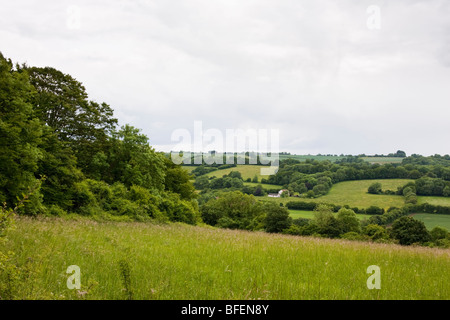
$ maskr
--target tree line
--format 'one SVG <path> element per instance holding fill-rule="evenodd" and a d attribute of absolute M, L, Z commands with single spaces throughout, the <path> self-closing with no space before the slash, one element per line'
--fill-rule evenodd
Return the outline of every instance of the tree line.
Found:
<path fill-rule="evenodd" d="M 136 218 L 140 219 L 155 218 L 192 223 L 196 223 L 200 218 L 194 187 L 189 181 L 190 177 L 186 171 L 176 165 L 162 153 L 156 152 L 149 144 L 149 139 L 139 129 L 127 124 L 119 126 L 112 109 L 107 103 L 100 103 L 90 100 L 84 86 L 70 75 L 50 67 L 44 68 L 15 64 L 0 53 L 0 202 L 13 207 L 20 195 L 26 193 L 28 187 L 38 181 L 42 181 L 41 185 L 20 209 L 21 213 L 30 215 L 41 214 L 64 214 L 70 212 L 88 215 L 96 214 L 112 218 Z"/>
<path fill-rule="evenodd" d="M 369 219 L 360 220 L 354 210 L 346 206 L 338 206 L 297 201 L 288 203 L 285 207 L 269 201 L 258 201 L 253 195 L 246 195 L 238 191 L 230 191 L 217 194 L 204 203 L 201 207 L 201 214 L 204 222 L 216 227 L 256 231 L 261 230 L 268 232 L 295 235 L 308 236 L 388 243 L 397 243 L 403 245 L 421 245 L 445 247 L 450 247 L 450 232 L 437 226 L 429 232 L 423 222 L 408 216 L 414 208 L 391 208 L 386 212 L 377 212 L 376 208 Z M 303 218 L 291 219 L 288 208 L 306 209 L 308 205 L 314 212 L 314 217 L 310 219 Z"/>

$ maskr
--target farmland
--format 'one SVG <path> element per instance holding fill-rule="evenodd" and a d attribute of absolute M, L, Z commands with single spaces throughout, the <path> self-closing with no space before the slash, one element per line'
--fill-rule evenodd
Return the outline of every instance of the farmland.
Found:
<path fill-rule="evenodd" d="M 426 227 L 430 230 L 437 226 L 444 228 L 450 231 L 450 217 L 449 215 L 427 214 L 419 213 L 421 214 L 414 214 L 410 215 L 412 216 L 416 219 L 424 222 Z"/>
<path fill-rule="evenodd" d="M 14 289 L 19 299 L 167 299 L 389 299 L 450 299 L 450 281 L 450 254 L 448 250 L 334 240 L 220 229 L 182 224 L 161 224 L 128 222 L 118 223 L 96 222 L 91 219 L 79 217 L 75 219 L 49 218 L 19 218 L 16 227 L 9 235 L 10 241 L 3 245 L 5 250 L 16 251 L 15 261 L 28 275 L 14 285 Z M 368 290 L 366 268 L 371 265 L 380 266 L 382 276 L 381 290 Z M 81 270 L 81 290 L 68 290 L 66 269 L 70 265 L 78 265 Z"/>
<path fill-rule="evenodd" d="M 450 206 L 450 197 L 426 196 L 418 196 L 418 203 L 427 203 L 435 205 L 448 206 Z"/>
<path fill-rule="evenodd" d="M 259 181 L 263 178 L 267 178 L 269 176 L 265 176 L 261 175 L 261 169 L 263 168 L 267 168 L 267 166 L 255 165 L 238 165 L 235 167 L 230 168 L 214 171 L 207 174 L 206 175 L 206 176 L 211 177 L 221 177 L 228 174 L 233 171 L 238 171 L 241 173 L 242 177 L 244 180 L 249 179 L 247 178 L 253 179 L 255 175 L 258 177 L 258 181 Z"/>
<path fill-rule="evenodd" d="M 313 211 L 295 210 L 289 210 L 290 214 L 290 215 L 293 219 L 302 218 L 309 219 L 313 219 L 314 217 L 315 212 Z M 357 218 L 361 220 L 365 219 L 370 217 L 370 215 L 362 214 L 357 214 Z"/>
<path fill-rule="evenodd" d="M 369 180 L 347 181 L 334 184 L 328 194 L 314 199 L 300 199 L 306 201 L 330 203 L 341 205 L 347 205 L 354 207 L 366 208 L 373 205 L 386 209 L 390 207 L 400 207 L 404 205 L 404 199 L 402 196 L 394 195 L 378 195 L 370 194 L 366 191 L 370 185 L 375 182 L 380 182 L 385 190 L 396 190 L 398 186 L 402 186 L 411 180 L 405 179 L 385 179 L 381 180 Z M 291 197 L 289 198 L 267 198 L 273 201 L 277 201 L 283 203 L 299 199 Z"/>

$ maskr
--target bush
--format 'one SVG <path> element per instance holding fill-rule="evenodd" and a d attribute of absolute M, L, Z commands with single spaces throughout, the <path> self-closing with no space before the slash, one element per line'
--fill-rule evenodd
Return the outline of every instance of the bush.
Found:
<path fill-rule="evenodd" d="M 344 208 L 342 208 L 338 211 L 337 216 L 337 220 L 339 224 L 340 232 L 343 233 L 347 233 L 352 232 L 359 233 L 361 230 L 361 226 L 360 222 L 355 213 L 353 210 Z"/>
<path fill-rule="evenodd" d="M 365 213 L 369 215 L 382 215 L 384 213 L 384 209 L 376 206 L 371 206 L 365 210 Z"/>
<path fill-rule="evenodd" d="M 294 235 L 301 235 L 301 227 L 300 227 L 297 225 L 291 224 L 290 226 L 282 231 L 283 234 Z"/>
<path fill-rule="evenodd" d="M 393 238 L 399 241 L 400 244 L 405 245 L 409 245 L 417 243 L 422 244 L 432 239 L 426 228 L 424 223 L 413 218 L 408 216 L 404 216 L 396 220 L 395 220 L 392 226 L 391 233 Z"/>
<path fill-rule="evenodd" d="M 289 209 L 294 210 L 301 210 L 312 211 L 316 208 L 317 204 L 317 203 L 312 202 L 298 201 L 290 201 L 286 203 L 286 207 Z"/>
<path fill-rule="evenodd" d="M 381 194 L 382 192 L 382 187 L 381 183 L 376 182 L 371 184 L 368 189 L 368 193 L 373 194 Z"/>
<path fill-rule="evenodd" d="M 340 227 L 338 220 L 334 217 L 332 209 L 328 206 L 324 205 L 320 205 L 315 209 L 314 222 L 319 228 L 319 234 L 327 237 L 334 238 L 339 236 L 341 232 Z"/>
<path fill-rule="evenodd" d="M 228 228 L 250 230 L 256 230 L 262 226 L 262 221 L 265 215 L 264 206 L 262 202 L 257 201 L 253 195 L 246 195 L 239 191 L 234 191 L 230 192 L 224 192 L 219 194 L 218 197 L 210 200 L 201 207 L 201 216 L 204 222 L 213 226 L 225 226 Z M 223 218 L 228 218 L 224 220 L 220 220 Z"/>
<path fill-rule="evenodd" d="M 375 241 L 379 240 L 388 239 L 389 237 L 387 232 L 385 228 L 379 225 L 375 224 L 368 224 L 364 229 L 363 234 L 367 235 L 371 240 Z"/>
<path fill-rule="evenodd" d="M 435 226 L 430 232 L 430 234 L 432 241 L 436 242 L 438 240 L 445 239 L 449 234 L 446 229 L 442 228 L 443 227 Z"/>
<path fill-rule="evenodd" d="M 273 203 L 267 203 L 264 207 L 266 214 L 264 220 L 264 226 L 266 231 L 271 233 L 280 232 L 290 227 L 292 223 L 292 219 L 289 212 L 286 208 L 280 206 Z"/>
<path fill-rule="evenodd" d="M 357 232 L 355 232 L 351 231 L 353 232 L 348 232 L 343 234 L 340 236 L 342 239 L 351 240 L 365 240 L 363 236 Z"/>
<path fill-rule="evenodd" d="M 59 216 L 59 217 L 67 215 L 67 212 L 61 208 L 57 205 L 51 205 L 48 209 L 48 214 L 54 216 Z"/>

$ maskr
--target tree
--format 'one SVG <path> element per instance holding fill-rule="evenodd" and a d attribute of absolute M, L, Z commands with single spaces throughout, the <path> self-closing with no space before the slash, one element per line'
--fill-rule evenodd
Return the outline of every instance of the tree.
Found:
<path fill-rule="evenodd" d="M 194 182 L 194 187 L 199 190 L 203 190 L 209 188 L 209 178 L 206 176 L 202 175 L 197 177 L 196 178 Z"/>
<path fill-rule="evenodd" d="M 43 195 L 43 201 L 46 206 L 56 205 L 62 209 L 67 210 L 72 206 L 73 192 L 74 184 L 81 181 L 84 177 L 81 171 L 77 166 L 77 160 L 73 153 L 72 149 L 65 143 L 59 140 L 50 127 L 46 126 L 43 130 L 42 142 L 40 145 L 40 149 L 42 156 L 39 160 L 37 172 L 41 175 L 46 176 L 46 180 L 42 184 L 41 190 Z"/>
<path fill-rule="evenodd" d="M 165 191 L 173 192 L 179 194 L 181 199 L 186 200 L 190 200 L 196 198 L 195 189 L 193 185 L 190 181 L 190 176 L 188 172 L 179 165 L 174 164 L 168 157 L 164 157 L 166 170 L 164 182 Z"/>
<path fill-rule="evenodd" d="M 398 240 L 400 244 L 405 245 L 410 245 L 414 243 L 423 243 L 430 240 L 430 235 L 426 228 L 424 223 L 411 217 L 407 216 L 403 216 L 393 222 L 392 227 L 392 231 L 391 233 L 394 239 Z"/>
<path fill-rule="evenodd" d="M 265 194 L 265 192 L 261 184 L 257 185 L 254 189 L 253 194 L 255 196 L 264 196 Z"/>
<path fill-rule="evenodd" d="M 280 196 L 282 198 L 288 198 L 289 196 L 289 191 L 285 190 L 283 191 L 282 192 Z"/>
<path fill-rule="evenodd" d="M 338 237 L 340 233 L 340 228 L 339 223 L 334 215 L 332 209 L 328 206 L 324 205 L 320 205 L 316 207 L 313 222 L 318 226 L 320 234 L 331 238 Z"/>
<path fill-rule="evenodd" d="M 253 183 L 258 183 L 258 176 L 255 174 L 252 180 Z"/>
<path fill-rule="evenodd" d="M 112 146 L 109 152 L 109 176 L 106 182 L 113 183 L 117 181 L 124 183 L 128 187 L 134 185 L 138 185 L 150 189 L 163 190 L 166 172 L 166 166 L 165 157 L 163 154 L 155 152 L 155 150 L 149 146 L 147 136 L 141 134 L 139 129 L 129 125 L 125 125 L 117 132 L 113 133 L 112 141 Z"/>
<path fill-rule="evenodd" d="M 33 87 L 28 80 L 28 76 L 26 72 L 18 72 L 13 66 L 11 60 L 7 60 L 0 52 L 0 203 L 7 202 L 9 206 L 16 202 L 16 196 L 20 195 L 26 191 L 29 185 L 32 185 L 36 180 L 36 176 L 38 168 L 38 162 L 43 156 L 42 152 L 39 147 L 42 141 L 43 124 L 35 115 L 33 111 L 33 107 L 30 102 L 35 92 Z M 34 196 L 39 196 L 38 191 Z"/>
<path fill-rule="evenodd" d="M 402 150 L 398 150 L 395 154 L 394 156 L 397 157 L 406 157 L 406 153 L 403 151 Z"/>
<path fill-rule="evenodd" d="M 237 171 L 231 171 L 227 176 L 231 178 L 236 178 L 242 180 L 242 177 L 241 172 Z"/>
<path fill-rule="evenodd" d="M 436 241 L 441 239 L 445 239 L 448 235 L 449 234 L 446 229 L 442 228 L 443 227 L 436 226 L 430 231 L 430 235 L 433 241 Z"/>
<path fill-rule="evenodd" d="M 338 211 L 337 216 L 337 220 L 339 224 L 341 231 L 341 233 L 354 232 L 355 232 L 359 233 L 361 231 L 361 227 L 360 222 L 355 213 L 353 210 L 344 208 L 342 208 Z"/>
<path fill-rule="evenodd" d="M 239 191 L 221 193 L 217 198 L 209 201 L 201 207 L 201 214 L 204 222 L 211 225 L 235 229 L 254 230 L 262 227 L 262 220 L 264 217 L 264 208 L 262 203 L 256 200 L 253 195 L 246 195 Z"/>
<path fill-rule="evenodd" d="M 264 205 L 264 210 L 266 211 L 266 215 L 264 221 L 265 230 L 270 233 L 281 232 L 285 229 L 289 228 L 292 223 L 292 219 L 289 212 L 286 208 L 280 206 L 274 203 L 270 202 Z"/>
<path fill-rule="evenodd" d="M 371 215 L 382 215 L 384 213 L 384 209 L 376 206 L 371 206 L 365 210 L 365 213 Z"/>
<path fill-rule="evenodd" d="M 386 229 L 382 226 L 375 224 L 368 224 L 364 229 L 364 234 L 368 236 L 371 240 L 375 241 L 384 239 L 388 239 L 389 236 L 388 235 Z"/>
<path fill-rule="evenodd" d="M 71 76 L 51 67 L 40 68 L 23 66 L 22 69 L 28 73 L 30 82 L 34 87 L 37 94 L 33 95 L 32 102 L 34 106 L 34 111 L 37 117 L 54 130 L 55 134 L 63 141 L 68 142 L 78 159 L 78 163 L 82 170 L 90 176 L 89 165 L 96 154 L 110 147 L 107 143 L 110 133 L 114 131 L 117 124 L 117 119 L 113 118 L 113 111 L 107 103 L 100 104 L 89 100 L 84 86 Z"/>
<path fill-rule="evenodd" d="M 368 189 L 368 193 L 373 194 L 381 194 L 382 192 L 382 187 L 381 183 L 376 182 L 371 184 Z"/>

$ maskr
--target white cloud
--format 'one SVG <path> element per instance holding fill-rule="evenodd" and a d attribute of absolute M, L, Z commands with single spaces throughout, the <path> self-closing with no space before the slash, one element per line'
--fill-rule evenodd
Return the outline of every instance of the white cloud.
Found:
<path fill-rule="evenodd" d="M 171 132 L 177 128 L 191 128 L 195 120 L 202 120 L 205 126 L 222 130 L 250 126 L 256 128 L 280 128 L 280 148 L 285 151 L 308 153 L 389 153 L 401 148 L 410 153 L 446 153 L 450 132 L 445 129 L 450 115 L 449 107 L 450 61 L 449 56 L 450 6 L 446 0 L 402 1 L 297 1 L 240 0 L 228 1 L 188 0 L 172 1 L 164 0 L 104 1 L 16 1 L 3 4 L 1 9 L 0 36 L 2 53 L 16 61 L 39 66 L 50 65 L 74 76 L 84 83 L 92 99 L 110 103 L 121 123 L 129 123 L 143 129 L 155 146 L 169 146 Z M 366 25 L 368 5 L 380 6 L 381 30 L 369 30 Z M 75 17 L 71 5 L 80 9 Z"/>

